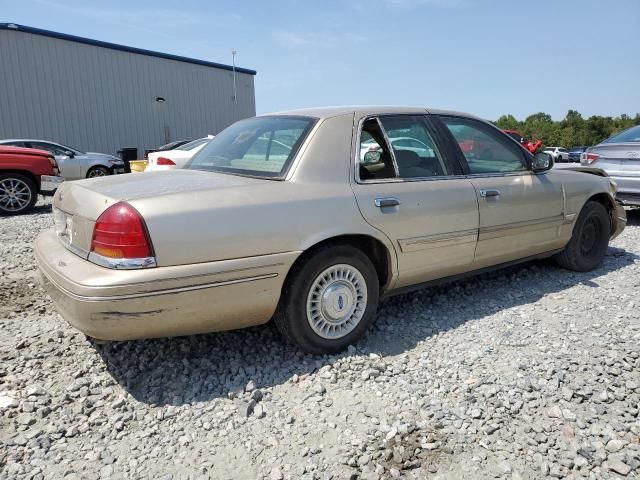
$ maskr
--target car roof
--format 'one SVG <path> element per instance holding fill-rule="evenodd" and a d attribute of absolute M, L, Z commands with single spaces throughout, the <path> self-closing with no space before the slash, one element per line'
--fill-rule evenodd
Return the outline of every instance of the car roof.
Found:
<path fill-rule="evenodd" d="M 275 115 L 282 115 L 305 116 L 313 117 L 321 119 L 345 115 L 357 114 L 359 116 L 365 116 L 387 114 L 423 114 L 427 113 L 434 114 L 460 116 L 481 119 L 466 113 L 449 110 L 436 109 L 421 107 L 399 106 L 393 106 L 359 105 L 357 106 L 333 106 L 306 108 L 283 111 L 267 114 L 264 116 Z"/>

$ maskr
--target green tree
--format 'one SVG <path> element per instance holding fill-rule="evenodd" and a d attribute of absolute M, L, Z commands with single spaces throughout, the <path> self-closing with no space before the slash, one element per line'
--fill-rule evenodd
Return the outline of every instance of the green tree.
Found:
<path fill-rule="evenodd" d="M 636 125 L 640 125 L 640 113 L 636 113 L 633 117 L 624 113 L 618 117 L 591 116 L 587 120 L 576 110 L 569 110 L 564 119 L 554 122 L 550 115 L 543 112 L 539 112 L 529 116 L 523 121 L 519 121 L 512 114 L 503 115 L 494 123 L 501 129 L 519 130 L 525 137 L 540 139 L 546 146 L 559 146 L 567 148 L 579 145 L 590 146 L 598 143 L 616 133 Z"/>
<path fill-rule="evenodd" d="M 503 115 L 495 122 L 495 125 L 504 130 L 519 130 L 521 126 L 517 119 L 511 114 Z"/>

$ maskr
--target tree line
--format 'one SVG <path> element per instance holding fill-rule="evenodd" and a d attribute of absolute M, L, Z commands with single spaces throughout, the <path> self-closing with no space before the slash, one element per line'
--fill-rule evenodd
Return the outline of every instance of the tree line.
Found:
<path fill-rule="evenodd" d="M 565 118 L 559 121 L 554 121 L 549 114 L 541 112 L 528 116 L 524 121 L 520 121 L 510 114 L 501 116 L 495 123 L 501 129 L 517 130 L 527 138 L 538 138 L 547 146 L 555 146 L 569 148 L 576 146 L 593 146 L 616 133 L 636 125 L 640 125 L 640 112 L 633 117 L 625 114 L 615 117 L 592 116 L 586 119 L 576 110 L 569 110 Z"/>

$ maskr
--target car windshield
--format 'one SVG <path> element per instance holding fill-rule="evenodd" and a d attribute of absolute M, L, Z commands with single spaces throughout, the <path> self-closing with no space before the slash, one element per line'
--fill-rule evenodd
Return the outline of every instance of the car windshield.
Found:
<path fill-rule="evenodd" d="M 602 143 L 617 143 L 636 142 L 640 142 L 640 125 L 638 125 L 611 137 Z"/>
<path fill-rule="evenodd" d="M 176 150 L 180 150 L 187 151 L 192 150 L 202 145 L 210 140 L 209 138 L 203 138 L 195 140 L 194 140 L 178 147 Z"/>
<path fill-rule="evenodd" d="M 158 151 L 165 151 L 174 149 L 182 145 L 188 143 L 185 141 L 174 141 L 169 143 L 168 143 L 157 148 Z"/>
<path fill-rule="evenodd" d="M 283 178 L 299 147 L 306 137 L 315 122 L 313 118 L 288 116 L 272 116 L 270 117 L 256 117 L 237 122 L 220 133 L 195 155 L 185 168 L 268 178 Z"/>

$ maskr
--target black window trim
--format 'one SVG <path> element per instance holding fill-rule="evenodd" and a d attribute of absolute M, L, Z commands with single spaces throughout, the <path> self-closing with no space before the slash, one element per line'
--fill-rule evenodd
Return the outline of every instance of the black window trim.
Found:
<path fill-rule="evenodd" d="M 460 115 L 450 114 L 437 114 L 432 116 L 443 130 L 456 154 L 459 162 L 464 166 L 465 176 L 467 178 L 500 177 L 530 175 L 532 174 L 532 162 L 533 156 L 525 149 L 512 137 L 491 123 L 475 118 Z M 479 123 L 493 129 L 520 147 L 517 150 L 521 156 L 526 166 L 526 171 L 496 172 L 471 173 L 466 159 L 455 138 L 442 119 L 444 118 L 459 119 Z"/>
<path fill-rule="evenodd" d="M 364 116 L 358 121 L 356 140 L 352 151 L 354 171 L 353 177 L 356 184 L 367 185 L 371 184 L 392 183 L 419 182 L 449 180 L 466 178 L 467 174 L 458 159 L 454 156 L 446 157 L 453 153 L 449 141 L 442 137 L 441 127 L 433 122 L 433 115 L 426 113 L 383 113 Z M 443 160 L 451 166 L 460 168 L 456 174 L 450 175 L 423 177 L 399 178 L 399 170 L 392 147 L 390 147 L 386 131 L 383 126 L 380 120 L 381 117 L 420 117 L 427 131 L 431 136 L 439 153 L 444 156 Z M 391 156 L 396 177 L 392 178 L 364 180 L 360 179 L 359 168 L 359 162 L 362 128 L 365 121 L 375 119 L 383 133 L 385 140 Z"/>

